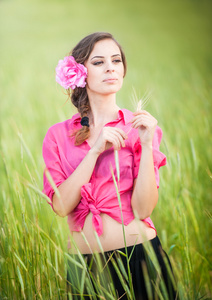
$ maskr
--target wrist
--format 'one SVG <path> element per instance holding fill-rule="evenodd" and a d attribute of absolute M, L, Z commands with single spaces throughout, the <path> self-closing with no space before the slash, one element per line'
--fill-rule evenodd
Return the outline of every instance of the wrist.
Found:
<path fill-rule="evenodd" d="M 98 158 L 98 157 L 101 153 L 98 151 L 93 147 L 89 150 L 88 154 L 89 152 L 89 156 L 90 155 L 94 157 Z"/>
<path fill-rule="evenodd" d="M 144 150 L 148 151 L 152 151 L 153 148 L 152 143 L 150 144 L 142 144 L 142 151 L 146 151 Z"/>

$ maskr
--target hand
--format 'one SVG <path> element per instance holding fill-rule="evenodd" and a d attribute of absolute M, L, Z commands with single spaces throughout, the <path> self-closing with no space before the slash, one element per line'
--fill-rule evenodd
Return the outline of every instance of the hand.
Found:
<path fill-rule="evenodd" d="M 157 120 L 150 114 L 146 111 L 145 110 L 141 110 L 134 113 L 134 117 L 131 121 L 132 125 L 133 128 L 137 128 L 139 132 L 139 136 L 141 141 L 142 146 L 152 146 L 152 142 L 156 126 L 157 126 Z"/>
<path fill-rule="evenodd" d="M 114 127 L 104 127 L 101 131 L 93 147 L 92 148 L 97 154 L 101 154 L 104 151 L 112 147 L 113 145 L 114 149 L 115 150 L 119 150 L 122 148 L 120 147 L 125 147 L 125 143 L 124 140 L 127 139 L 127 135 L 122 129 Z"/>

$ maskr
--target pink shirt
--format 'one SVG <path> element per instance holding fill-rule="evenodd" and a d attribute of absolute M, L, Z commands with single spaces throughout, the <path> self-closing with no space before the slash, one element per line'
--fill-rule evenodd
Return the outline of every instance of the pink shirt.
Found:
<path fill-rule="evenodd" d="M 70 231 L 82 231 L 86 217 L 90 211 L 93 215 L 92 220 L 94 229 L 96 230 L 99 236 L 103 233 L 103 229 L 100 213 L 105 213 L 120 223 L 122 223 L 121 217 L 121 213 L 111 172 L 111 165 L 117 180 L 114 151 L 112 148 L 103 152 L 98 158 L 89 182 L 81 187 L 81 200 L 77 206 L 68 216 L 68 222 Z M 87 141 L 78 146 L 74 145 L 74 137 L 70 137 L 70 133 L 74 130 L 81 128 L 80 120 L 81 120 L 79 113 L 74 115 L 71 119 L 56 124 L 50 127 L 44 139 L 43 146 L 43 155 L 46 166 L 50 173 L 57 187 L 71 175 L 83 159 L 90 149 L 90 147 Z M 120 171 L 119 191 L 121 198 L 123 219 L 124 225 L 127 225 L 135 218 L 131 206 L 131 199 L 133 188 L 133 183 L 138 174 L 140 158 L 142 149 L 137 129 L 130 129 L 131 125 L 130 121 L 134 116 L 129 110 L 123 109 L 118 111 L 118 118 L 115 120 L 106 124 L 105 126 L 118 127 L 128 133 L 128 138 L 125 142 L 126 146 L 122 148 L 118 152 Z M 158 169 L 162 166 L 166 164 L 166 156 L 158 150 L 162 136 L 162 131 L 157 125 L 153 140 L 153 155 L 156 183 L 159 188 L 159 174 Z M 44 193 L 52 200 L 54 190 L 44 174 Z M 149 217 L 142 220 L 151 227 L 155 229 L 152 221 Z M 70 194 L 70 202 L 71 200 L 71 192 Z"/>

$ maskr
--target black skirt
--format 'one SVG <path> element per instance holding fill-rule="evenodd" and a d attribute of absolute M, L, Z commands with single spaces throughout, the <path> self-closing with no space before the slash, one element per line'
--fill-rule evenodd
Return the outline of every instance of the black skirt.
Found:
<path fill-rule="evenodd" d="M 123 248 L 97 255 L 87 254 L 80 256 L 71 254 L 71 258 L 79 264 L 75 264 L 72 260 L 68 262 L 67 281 L 67 292 L 71 294 L 73 299 L 101 299 L 100 295 L 104 299 L 134 299 L 138 300 L 159 299 L 158 295 L 162 295 L 166 299 L 177 299 L 175 288 L 175 283 L 170 261 L 166 253 L 162 248 L 159 238 L 157 236 L 148 243 L 148 248 L 146 243 L 127 247 L 127 251 Z M 84 268 L 79 266 L 84 264 Z"/>

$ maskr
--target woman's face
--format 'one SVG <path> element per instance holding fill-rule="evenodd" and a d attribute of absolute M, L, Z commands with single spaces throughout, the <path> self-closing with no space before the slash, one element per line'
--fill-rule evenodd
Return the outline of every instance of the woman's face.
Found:
<path fill-rule="evenodd" d="M 88 71 L 87 82 L 86 88 L 87 88 L 88 95 L 92 96 L 92 95 L 96 94 L 107 95 L 115 93 L 119 91 L 121 87 L 123 82 L 124 72 L 124 68 L 122 60 L 121 53 L 119 48 L 113 40 L 109 39 L 105 39 L 100 41 L 96 43 L 88 59 L 85 63 L 85 65 Z"/>

